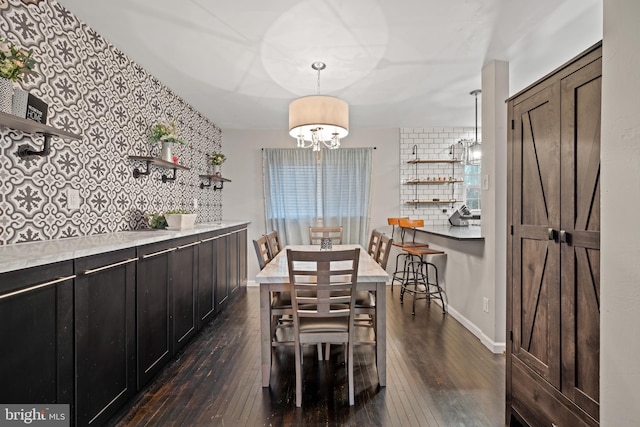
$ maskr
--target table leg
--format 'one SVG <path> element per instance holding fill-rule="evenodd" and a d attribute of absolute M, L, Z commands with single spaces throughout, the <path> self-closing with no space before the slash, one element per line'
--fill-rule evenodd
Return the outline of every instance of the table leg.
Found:
<path fill-rule="evenodd" d="M 376 285 L 376 301 L 377 309 L 375 310 L 376 322 L 376 352 L 377 368 L 380 388 L 386 386 L 386 282 L 378 282 Z"/>
<path fill-rule="evenodd" d="M 272 352 L 271 349 L 271 313 L 270 292 L 268 286 L 264 285 L 260 285 L 260 319 L 261 329 L 260 333 L 261 341 L 261 355 L 262 377 L 262 387 L 269 387 L 270 383 L 271 361 Z"/>

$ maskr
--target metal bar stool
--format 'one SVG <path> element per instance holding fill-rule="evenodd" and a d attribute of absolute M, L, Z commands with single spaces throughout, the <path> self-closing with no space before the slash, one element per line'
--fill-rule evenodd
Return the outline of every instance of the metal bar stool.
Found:
<path fill-rule="evenodd" d="M 391 237 L 393 241 L 392 245 L 401 249 L 407 248 L 424 247 L 428 247 L 428 244 L 415 242 L 415 227 L 424 227 L 424 220 L 414 220 L 407 218 L 398 218 L 390 217 L 387 224 L 392 225 L 392 233 Z M 391 286 L 391 291 L 393 291 L 393 286 L 396 280 L 401 284 L 404 283 L 410 257 L 408 253 L 401 251 L 396 257 L 395 267 L 392 275 Z M 411 241 L 405 241 L 406 237 L 407 229 L 413 229 L 413 233 Z M 400 229 L 400 239 L 395 239 L 394 237 L 396 224 Z M 401 256 L 403 259 L 403 265 L 401 269 L 399 269 L 400 260 Z"/>
<path fill-rule="evenodd" d="M 446 294 L 439 283 L 438 272 L 436 265 L 426 260 L 425 256 L 432 255 L 443 254 L 446 252 L 423 247 L 415 247 L 413 248 L 403 248 L 403 251 L 407 253 L 411 260 L 407 262 L 407 270 L 405 273 L 405 279 L 402 285 L 400 297 L 401 305 L 403 302 L 405 292 L 411 294 L 413 298 L 412 314 L 415 315 L 415 305 L 416 299 L 425 299 L 430 302 L 432 298 L 439 299 L 442 303 L 443 314 L 446 313 Z"/>

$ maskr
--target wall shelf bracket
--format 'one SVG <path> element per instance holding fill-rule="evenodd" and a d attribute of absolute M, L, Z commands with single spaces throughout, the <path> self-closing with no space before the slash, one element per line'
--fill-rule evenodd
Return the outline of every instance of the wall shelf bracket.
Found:
<path fill-rule="evenodd" d="M 137 167 L 133 170 L 133 174 L 134 178 L 138 178 L 142 176 L 150 175 L 151 169 L 151 165 L 155 165 L 160 168 L 169 169 L 173 169 L 173 175 L 170 177 L 165 174 L 162 175 L 162 182 L 164 183 L 168 182 L 175 181 L 177 177 L 177 169 L 186 170 L 190 169 L 186 167 L 172 162 L 153 157 L 145 156 L 129 156 L 130 159 L 146 163 L 146 171 L 142 171 Z"/>
<path fill-rule="evenodd" d="M 211 188 L 214 190 L 222 190 L 224 182 L 231 182 L 231 180 L 222 177 L 218 175 L 199 175 L 200 178 L 207 180 L 207 183 L 201 182 L 200 185 L 200 189 Z"/>
<path fill-rule="evenodd" d="M 176 179 L 176 168 L 172 168 L 173 172 L 173 176 L 171 177 L 169 177 L 165 174 L 162 175 L 162 182 L 165 183 L 169 181 L 175 181 Z"/>
<path fill-rule="evenodd" d="M 32 145 L 28 144 L 23 144 L 18 147 L 17 155 L 21 158 L 26 159 L 31 159 L 39 157 L 45 157 L 51 154 L 51 150 L 51 146 L 50 146 L 52 134 L 46 133 L 42 134 L 44 138 L 44 142 L 41 150 L 34 149 Z"/>
<path fill-rule="evenodd" d="M 133 176 L 134 178 L 138 178 L 141 176 L 151 175 L 150 174 L 150 161 L 146 161 L 146 171 L 142 172 L 138 167 L 134 168 L 133 172 Z"/>

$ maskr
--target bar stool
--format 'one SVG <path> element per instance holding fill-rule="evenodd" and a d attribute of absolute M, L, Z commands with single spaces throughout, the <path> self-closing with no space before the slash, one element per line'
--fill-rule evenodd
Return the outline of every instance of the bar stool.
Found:
<path fill-rule="evenodd" d="M 392 275 L 391 286 L 391 291 L 393 291 L 393 286 L 396 279 L 401 285 L 405 280 L 405 276 L 410 258 L 409 254 L 402 251 L 405 248 L 428 247 L 428 244 L 415 242 L 415 227 L 424 227 L 424 220 L 413 220 L 406 217 L 398 218 L 390 217 L 387 224 L 392 225 L 392 233 L 391 238 L 393 239 L 392 246 L 398 247 L 401 251 L 396 257 L 395 267 Z M 407 229 L 413 229 L 413 235 L 411 241 L 405 241 Z M 394 235 L 396 224 L 400 229 L 400 239 L 396 240 Z M 403 267 L 399 270 L 400 258 L 404 257 Z"/>
<path fill-rule="evenodd" d="M 402 285 L 400 297 L 401 304 L 403 304 L 404 294 L 409 292 L 413 297 L 412 315 L 415 315 L 415 303 L 417 299 L 425 299 L 430 302 L 433 299 L 439 299 L 442 304 L 443 315 L 446 311 L 446 294 L 439 283 L 438 271 L 436 265 L 427 261 L 425 257 L 431 255 L 445 254 L 444 251 L 432 249 L 425 247 L 416 247 L 412 248 L 404 248 L 403 251 L 407 253 L 411 260 L 407 264 L 407 270 L 405 273 L 405 279 Z"/>

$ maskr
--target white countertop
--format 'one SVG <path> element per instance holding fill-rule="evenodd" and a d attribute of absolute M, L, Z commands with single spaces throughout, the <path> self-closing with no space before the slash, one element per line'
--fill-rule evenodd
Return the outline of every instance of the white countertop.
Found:
<path fill-rule="evenodd" d="M 476 225 L 464 226 L 456 226 L 445 225 L 441 226 L 433 226 L 418 228 L 415 229 L 421 232 L 458 240 L 484 240 L 481 234 L 481 227 Z"/>
<path fill-rule="evenodd" d="M 217 223 L 197 224 L 195 228 L 176 231 L 158 230 L 127 231 L 61 239 L 22 243 L 0 246 L 0 273 L 93 255 L 128 248 L 149 244 L 182 237 L 244 225 L 250 223 L 246 221 L 222 221 Z"/>

